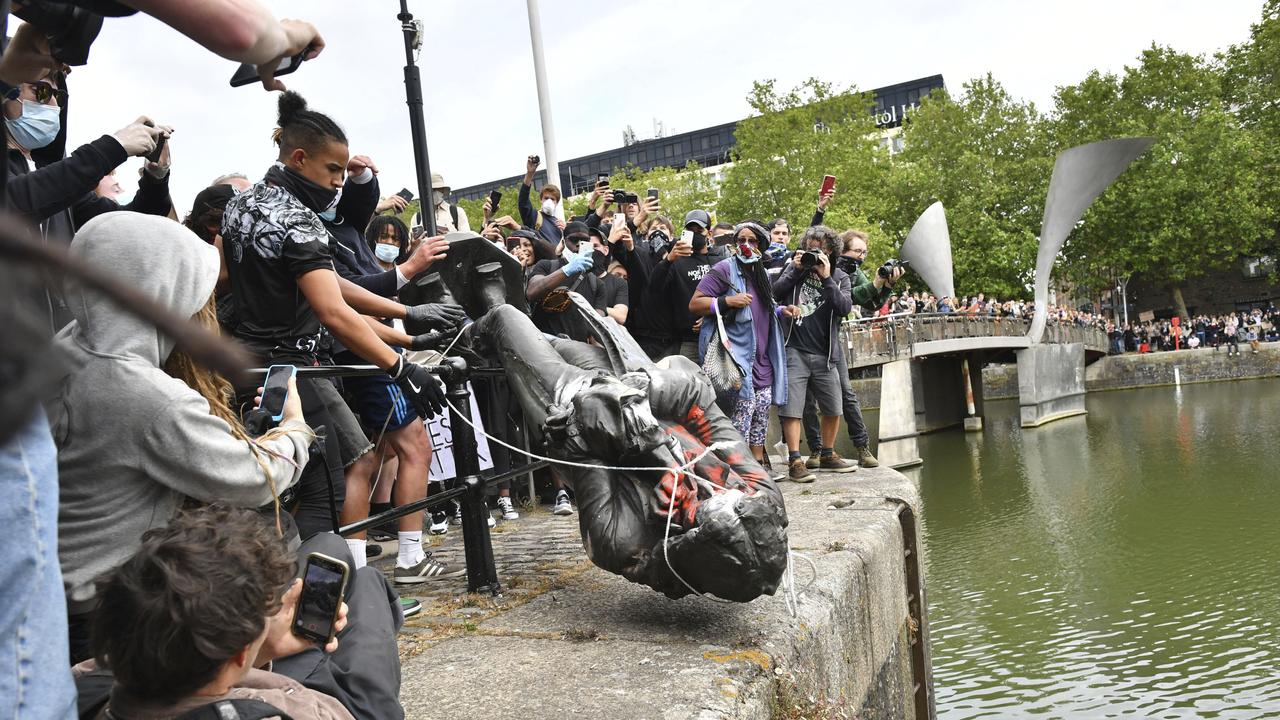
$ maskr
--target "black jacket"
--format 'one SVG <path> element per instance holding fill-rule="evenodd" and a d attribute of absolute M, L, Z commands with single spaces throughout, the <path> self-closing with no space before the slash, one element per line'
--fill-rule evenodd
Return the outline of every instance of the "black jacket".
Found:
<path fill-rule="evenodd" d="M 673 263 L 663 258 L 656 262 L 647 290 L 647 301 L 654 311 L 668 318 L 673 338 L 685 342 L 696 342 L 699 334 L 692 328 L 698 318 L 689 312 L 688 306 L 701 280 L 719 258 L 707 253 L 680 258 Z"/>
<path fill-rule="evenodd" d="M 332 239 L 331 248 L 335 270 L 340 276 L 373 293 L 385 297 L 394 297 L 398 290 L 397 274 L 395 269 L 383 271 L 365 238 L 364 231 L 375 213 L 379 197 L 379 186 L 376 177 L 366 183 L 360 184 L 349 180 L 345 183 L 334 222 L 323 222 Z"/>

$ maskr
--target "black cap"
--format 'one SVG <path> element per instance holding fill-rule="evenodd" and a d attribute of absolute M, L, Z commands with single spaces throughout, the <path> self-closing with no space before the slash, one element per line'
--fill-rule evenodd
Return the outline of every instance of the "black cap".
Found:
<path fill-rule="evenodd" d="M 585 222 L 574 221 L 566 224 L 564 228 L 563 235 L 565 238 L 573 235 L 589 235 L 589 229 Z"/>
<path fill-rule="evenodd" d="M 234 188 L 226 184 L 209 186 L 196 195 L 193 205 L 193 213 L 201 213 L 209 211 L 222 211 L 235 193 Z"/>

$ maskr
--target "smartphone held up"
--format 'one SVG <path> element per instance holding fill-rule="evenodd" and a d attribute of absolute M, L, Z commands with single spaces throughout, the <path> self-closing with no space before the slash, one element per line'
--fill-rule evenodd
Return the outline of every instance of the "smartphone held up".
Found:
<path fill-rule="evenodd" d="M 349 568 L 345 562 L 319 553 L 309 553 L 303 575 L 303 585 L 295 613 L 292 629 L 294 635 L 326 645 L 336 635 L 336 625 L 349 576 Z"/>

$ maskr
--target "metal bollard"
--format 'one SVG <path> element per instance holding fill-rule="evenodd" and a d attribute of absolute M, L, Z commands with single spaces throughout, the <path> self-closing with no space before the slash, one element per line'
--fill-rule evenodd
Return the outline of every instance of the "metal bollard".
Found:
<path fill-rule="evenodd" d="M 450 425 L 452 433 L 452 449 L 456 474 L 455 482 L 465 490 L 461 500 L 464 544 L 469 592 L 488 592 L 496 596 L 502 591 L 497 575 L 488 521 L 489 517 L 485 500 L 487 484 L 479 477 L 479 462 L 474 435 L 470 423 L 470 396 L 466 386 L 469 376 L 467 364 L 462 358 L 447 358 L 441 363 L 450 369 L 445 374 L 447 396 L 450 401 Z"/>

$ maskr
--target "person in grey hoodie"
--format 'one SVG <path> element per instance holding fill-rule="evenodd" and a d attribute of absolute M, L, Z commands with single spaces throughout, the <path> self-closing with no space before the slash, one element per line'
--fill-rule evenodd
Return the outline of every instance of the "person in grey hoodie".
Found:
<path fill-rule="evenodd" d="M 312 432 L 305 422 L 292 384 L 281 425 L 258 439 L 249 439 L 227 403 L 227 382 L 196 366 L 150 323 L 120 309 L 98 291 L 74 285 L 67 290 L 68 305 L 74 319 L 56 338 L 70 368 L 49 403 L 48 416 L 58 451 L 59 486 L 58 548 L 68 605 L 72 663 L 87 658 L 88 616 L 94 605 L 96 577 L 120 565 L 136 551 L 146 530 L 165 525 L 184 502 L 217 503 L 245 507 L 263 507 L 296 482 L 307 461 Z M 164 308 L 217 328 L 212 296 L 220 267 L 217 251 L 186 228 L 166 218 L 117 211 L 94 218 L 75 235 L 70 248 L 79 259 L 108 270 Z"/>

